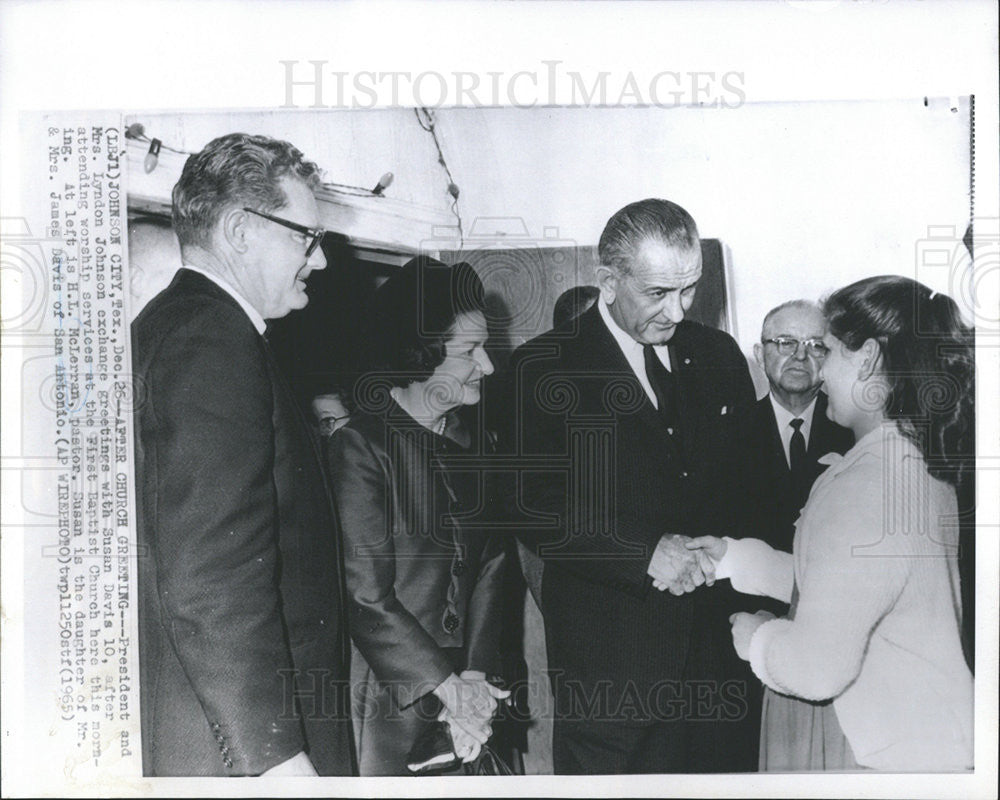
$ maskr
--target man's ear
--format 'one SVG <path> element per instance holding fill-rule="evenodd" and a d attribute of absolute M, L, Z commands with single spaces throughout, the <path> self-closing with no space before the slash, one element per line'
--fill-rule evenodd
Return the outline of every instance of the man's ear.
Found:
<path fill-rule="evenodd" d="M 614 302 L 617 292 L 617 285 L 618 277 L 615 271 L 611 268 L 604 265 L 598 265 L 595 271 L 598 284 L 601 294 L 601 298 L 606 305 L 610 305 Z"/>
<path fill-rule="evenodd" d="M 240 253 L 245 253 L 249 248 L 250 221 L 249 214 L 241 209 L 232 209 L 224 214 L 219 223 L 225 240 L 231 248 Z"/>
<path fill-rule="evenodd" d="M 753 350 L 754 358 L 758 366 L 764 369 L 763 345 L 760 343 L 754 343 Z"/>
<path fill-rule="evenodd" d="M 860 349 L 859 353 L 862 357 L 858 378 L 863 381 L 867 380 L 875 374 L 881 362 L 881 349 L 877 341 L 869 337 L 863 344 Z"/>

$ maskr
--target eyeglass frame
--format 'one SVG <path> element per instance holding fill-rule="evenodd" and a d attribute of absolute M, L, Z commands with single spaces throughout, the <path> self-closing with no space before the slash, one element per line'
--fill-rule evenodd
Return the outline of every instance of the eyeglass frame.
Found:
<path fill-rule="evenodd" d="M 306 248 L 305 255 L 306 258 L 310 257 L 315 251 L 327 233 L 326 229 L 318 228 L 312 228 L 263 212 L 261 212 L 249 207 L 244 207 L 243 210 L 283 226 L 311 238 L 311 240 Z"/>
<path fill-rule="evenodd" d="M 776 348 L 779 355 L 786 356 L 793 356 L 798 353 L 800 345 L 804 346 L 806 353 L 813 358 L 824 359 L 830 350 L 821 339 L 815 338 L 801 340 L 794 337 L 783 337 L 768 338 L 761 340 L 765 344 L 773 344 Z M 785 347 L 794 342 L 794 349 L 787 352 L 782 352 L 783 346 Z"/>
<path fill-rule="evenodd" d="M 322 435 L 331 435 L 338 430 L 337 424 L 344 420 L 349 420 L 352 414 L 346 413 L 342 415 L 326 415 L 320 418 L 317 427 Z"/>

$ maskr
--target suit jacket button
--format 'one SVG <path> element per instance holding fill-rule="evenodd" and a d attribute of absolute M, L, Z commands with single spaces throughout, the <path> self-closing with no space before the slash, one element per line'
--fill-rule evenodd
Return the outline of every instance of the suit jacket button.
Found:
<path fill-rule="evenodd" d="M 457 629 L 459 625 L 459 617 L 455 614 L 451 612 L 448 612 L 443 621 L 443 626 L 449 634 L 454 633 Z"/>

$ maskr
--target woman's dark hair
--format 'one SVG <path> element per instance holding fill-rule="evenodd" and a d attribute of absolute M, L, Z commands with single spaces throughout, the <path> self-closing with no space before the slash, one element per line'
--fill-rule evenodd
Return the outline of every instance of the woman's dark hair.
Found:
<path fill-rule="evenodd" d="M 421 256 L 411 260 L 379 287 L 375 294 L 368 319 L 368 355 L 366 367 L 368 372 L 376 372 L 393 386 L 403 386 L 427 380 L 446 357 L 445 344 L 456 320 L 461 314 L 477 311 L 486 313 L 483 284 L 475 271 L 466 261 L 448 265 L 426 256 Z"/>
<path fill-rule="evenodd" d="M 962 320 L 956 303 L 946 295 L 934 292 L 919 282 L 900 276 L 880 276 L 856 282 L 833 293 L 823 304 L 831 333 L 850 350 L 857 351 L 870 338 L 880 346 L 881 369 L 889 384 L 883 410 L 887 418 L 894 420 L 902 434 L 913 441 L 921 451 L 931 474 L 956 486 L 974 469 L 974 363 L 973 332 Z"/>

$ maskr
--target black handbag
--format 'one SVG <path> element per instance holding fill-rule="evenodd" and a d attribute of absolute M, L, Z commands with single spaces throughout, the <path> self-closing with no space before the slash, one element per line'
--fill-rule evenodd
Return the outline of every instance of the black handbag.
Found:
<path fill-rule="evenodd" d="M 415 741 L 407 757 L 406 764 L 408 770 L 415 775 L 439 774 L 462 766 L 465 775 L 478 776 L 504 776 L 517 774 L 488 743 L 483 745 L 478 756 L 470 762 L 463 764 L 461 759 L 455 754 L 452 738 L 447 723 L 443 721 L 435 721 L 424 728 Z"/>
<path fill-rule="evenodd" d="M 462 761 L 454 752 L 454 745 L 447 722 L 441 720 L 432 722 L 424 727 L 414 742 L 406 758 L 407 769 L 414 775 L 423 775 L 451 770 L 461 765 Z"/>
<path fill-rule="evenodd" d="M 464 765 L 465 774 L 475 776 L 507 776 L 516 774 L 501 756 L 486 743 L 482 748 L 476 759 Z"/>

